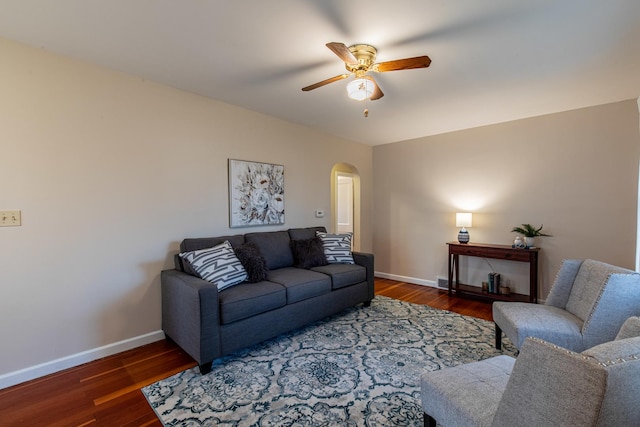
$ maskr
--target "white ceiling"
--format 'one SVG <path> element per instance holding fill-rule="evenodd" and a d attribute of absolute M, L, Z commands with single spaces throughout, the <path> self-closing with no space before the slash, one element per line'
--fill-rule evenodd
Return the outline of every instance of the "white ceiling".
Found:
<path fill-rule="evenodd" d="M 640 97 L 640 0 L 627 0 L 261 0 L 0 0 L 0 36 L 80 59 L 307 126 L 348 139 L 376 145 L 533 116 Z M 430 68 L 382 73 L 374 76 L 386 95 L 378 101 L 359 102 L 346 98 L 347 79 L 304 93 L 300 88 L 345 72 L 342 61 L 325 46 L 326 42 L 365 43 L 378 47 L 378 62 L 428 54 L 432 60 Z M 370 110 L 368 119 L 363 116 L 364 107 Z"/>

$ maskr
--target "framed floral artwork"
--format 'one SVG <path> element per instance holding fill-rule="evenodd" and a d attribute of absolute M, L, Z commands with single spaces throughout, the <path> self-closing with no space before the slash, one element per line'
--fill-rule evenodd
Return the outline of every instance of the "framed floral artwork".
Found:
<path fill-rule="evenodd" d="M 230 227 L 239 227 L 265 225 L 275 225 L 284 224 L 285 220 L 284 197 L 284 166 L 275 164 L 229 159 L 229 195 Z"/>

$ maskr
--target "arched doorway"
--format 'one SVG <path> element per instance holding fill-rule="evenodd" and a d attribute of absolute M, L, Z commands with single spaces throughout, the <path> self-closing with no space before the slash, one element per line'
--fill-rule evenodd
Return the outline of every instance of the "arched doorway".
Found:
<path fill-rule="evenodd" d="M 357 251 L 360 250 L 360 178 L 357 170 L 354 166 L 343 163 L 339 163 L 332 168 L 331 179 L 331 196 L 332 219 L 331 223 L 332 231 L 336 233 L 353 232 L 353 250 Z"/>

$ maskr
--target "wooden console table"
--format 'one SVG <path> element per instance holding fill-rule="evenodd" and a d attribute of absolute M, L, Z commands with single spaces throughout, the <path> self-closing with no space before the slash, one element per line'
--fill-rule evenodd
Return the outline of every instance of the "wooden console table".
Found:
<path fill-rule="evenodd" d="M 449 248 L 448 267 L 448 291 L 450 296 L 455 292 L 457 295 L 495 300 L 510 301 L 537 302 L 538 284 L 538 262 L 539 248 L 523 249 L 518 249 L 505 245 L 497 245 L 474 243 L 469 243 L 463 244 L 456 242 L 447 243 Z M 511 293 L 510 295 L 505 295 L 483 292 L 481 287 L 468 285 L 459 283 L 459 255 L 465 256 L 497 259 L 502 260 L 525 262 L 529 264 L 529 276 L 530 280 L 529 291 L 529 295 Z"/>

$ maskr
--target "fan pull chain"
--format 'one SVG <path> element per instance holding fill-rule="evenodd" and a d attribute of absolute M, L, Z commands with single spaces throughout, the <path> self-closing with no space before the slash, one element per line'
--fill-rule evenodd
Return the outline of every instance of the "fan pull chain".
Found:
<path fill-rule="evenodd" d="M 367 107 L 367 103 L 369 100 L 369 98 L 365 98 L 364 103 L 365 101 L 365 107 L 363 113 L 364 118 L 368 118 L 369 112 L 368 108 Z"/>

